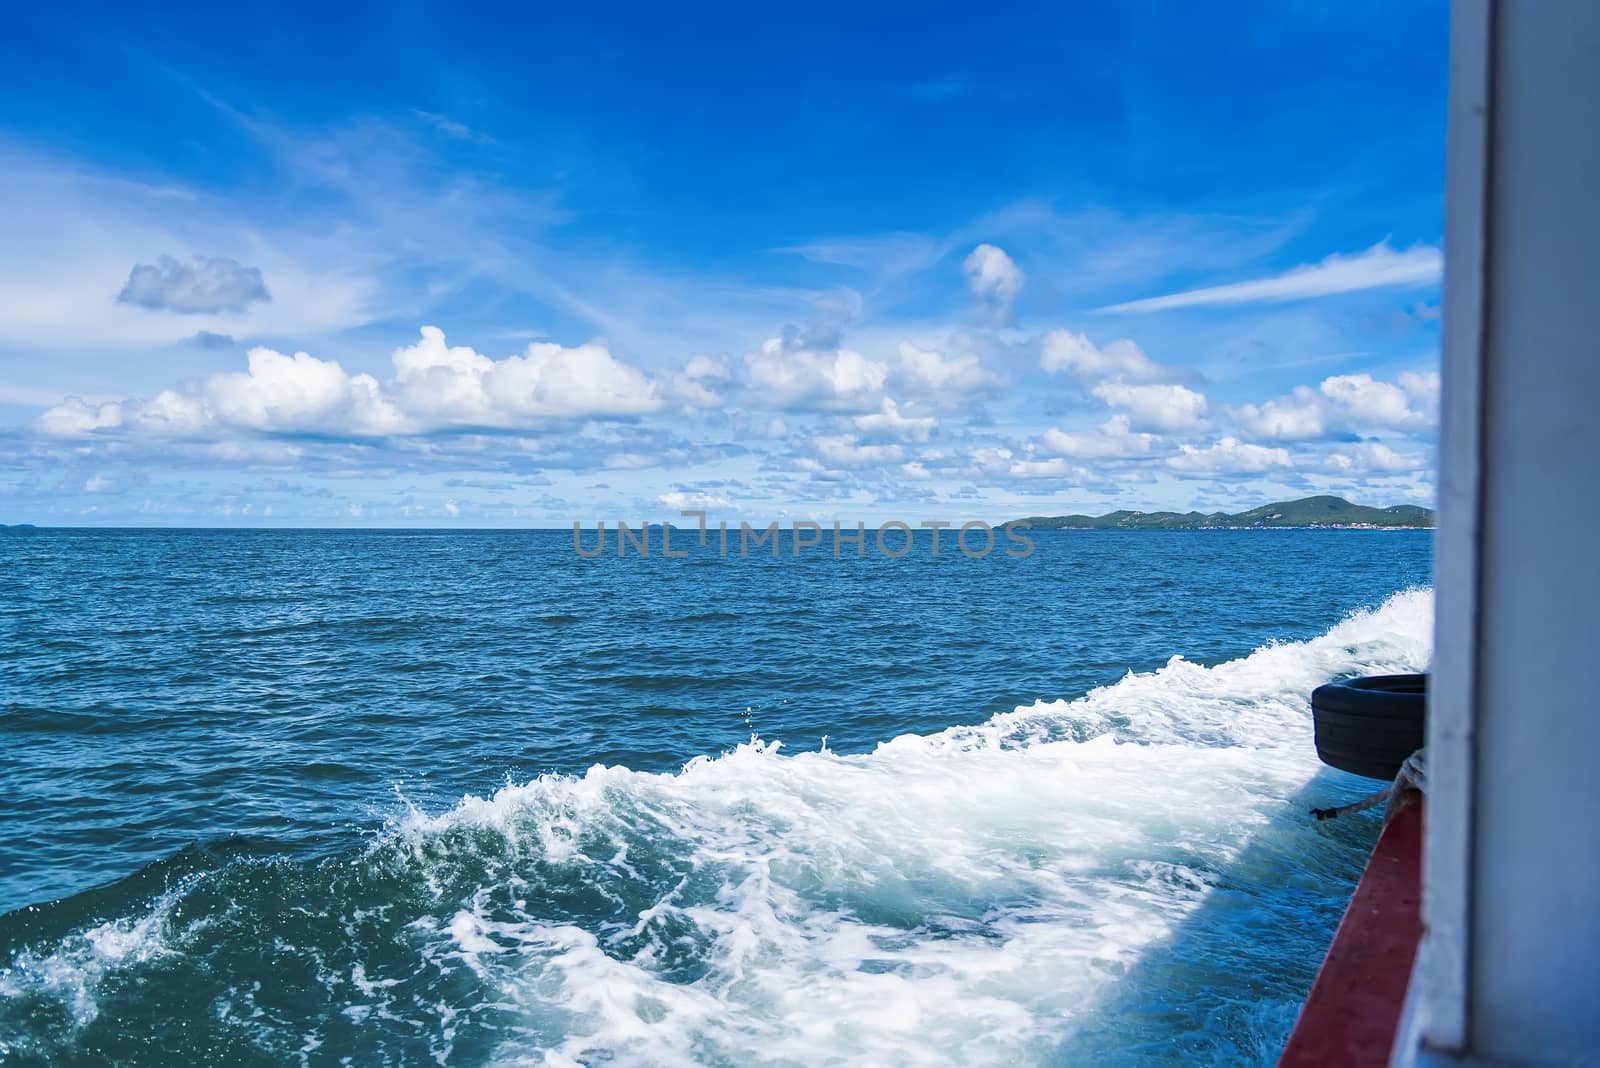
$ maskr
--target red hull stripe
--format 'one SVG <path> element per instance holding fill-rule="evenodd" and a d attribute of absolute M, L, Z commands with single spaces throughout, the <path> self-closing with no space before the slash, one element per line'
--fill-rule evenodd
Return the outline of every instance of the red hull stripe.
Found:
<path fill-rule="evenodd" d="M 1379 1068 L 1388 1064 L 1422 930 L 1420 876 L 1424 804 L 1414 799 L 1391 818 L 1380 836 L 1279 1061 L 1280 1068 L 1310 1068 L 1315 1065 L 1342 1068 Z"/>

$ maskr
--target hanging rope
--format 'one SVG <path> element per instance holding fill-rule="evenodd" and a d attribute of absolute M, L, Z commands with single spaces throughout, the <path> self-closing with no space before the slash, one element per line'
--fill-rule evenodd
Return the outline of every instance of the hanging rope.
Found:
<path fill-rule="evenodd" d="M 1312 809 L 1311 814 L 1319 821 L 1361 812 L 1388 802 L 1389 806 L 1385 819 L 1390 818 L 1403 802 L 1403 794 L 1410 789 L 1425 794 L 1427 786 L 1424 749 L 1418 749 L 1406 759 L 1393 782 L 1367 797 L 1347 805 L 1326 809 Z"/>

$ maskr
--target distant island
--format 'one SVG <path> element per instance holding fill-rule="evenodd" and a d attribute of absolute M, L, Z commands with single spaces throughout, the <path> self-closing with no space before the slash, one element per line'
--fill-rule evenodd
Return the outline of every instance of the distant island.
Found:
<path fill-rule="evenodd" d="M 1291 501 L 1273 503 L 1240 513 L 1146 512 L 1123 510 L 1099 516 L 1077 514 L 1051 517 L 1035 516 L 1022 520 L 1035 529 L 1140 530 L 1287 528 L 1355 528 L 1360 529 L 1433 528 L 1435 516 L 1434 510 L 1414 505 L 1397 505 L 1381 509 L 1357 505 L 1335 496 L 1322 495 Z"/>

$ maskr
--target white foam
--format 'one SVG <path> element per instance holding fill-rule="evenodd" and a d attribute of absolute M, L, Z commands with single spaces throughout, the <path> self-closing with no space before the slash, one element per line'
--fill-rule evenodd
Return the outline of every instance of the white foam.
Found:
<path fill-rule="evenodd" d="M 1318 834 L 1290 799 L 1319 769 L 1310 741 L 1308 692 L 1333 676 L 1422 669 L 1430 653 L 1431 594 L 1412 590 L 1309 641 L 1281 644 L 1209 669 L 1177 658 L 1157 672 L 1127 677 L 1075 701 L 1036 704 L 974 727 L 894 738 L 864 756 L 813 752 L 781 757 L 778 745 L 756 741 L 666 775 L 597 766 L 580 778 L 549 776 L 462 802 L 437 818 L 413 814 L 399 835 L 422 863 L 439 863 L 441 843 L 465 828 L 493 830 L 510 851 L 529 851 L 590 881 L 635 879 L 627 848 L 676 848 L 703 887 L 667 886 L 631 931 L 594 931 L 553 916 L 491 906 L 440 924 L 440 933 L 525 1016 L 526 1031 L 502 1050 L 506 1062 L 580 1063 L 607 1056 L 644 1063 L 703 1063 L 706 1059 L 979 1064 L 1044 1060 L 1077 1029 L 1091 1024 L 1108 988 L 1126 980 L 1147 949 L 1178 929 L 1252 840 L 1266 830 L 1298 837 L 1305 851 L 1342 848 Z M 663 976 L 659 960 L 674 949 L 670 935 L 624 954 L 615 945 L 653 930 L 676 933 L 699 953 L 705 972 L 689 984 Z M 1245 1016 L 1292 1019 L 1293 992 L 1284 991 L 1275 1010 L 1247 1002 Z M 1233 983 L 1226 961 L 1215 961 L 1217 983 Z"/>
<path fill-rule="evenodd" d="M 100 1014 L 96 994 L 101 981 L 114 971 L 137 966 L 169 953 L 169 930 L 174 907 L 195 881 L 189 878 L 173 890 L 161 895 L 147 912 L 139 916 L 118 918 L 68 936 L 49 952 L 40 954 L 24 947 L 6 968 L 0 968 L 0 998 L 44 997 L 67 1008 L 69 1028 L 76 1030 L 92 1022 Z"/>

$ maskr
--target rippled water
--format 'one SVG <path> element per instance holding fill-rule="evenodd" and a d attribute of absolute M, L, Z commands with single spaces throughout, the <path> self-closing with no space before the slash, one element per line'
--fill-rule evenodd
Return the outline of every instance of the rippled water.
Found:
<path fill-rule="evenodd" d="M 3 531 L 0 542 L 0 1035 L 0 1057 L 11 1061 L 473 1063 L 1026 1063 L 1271 1062 L 1376 833 L 1373 819 L 1307 824 L 1304 808 L 1353 796 L 1370 784 L 1317 767 L 1305 696 L 1336 675 L 1422 668 L 1429 658 L 1431 537 L 1418 532 L 1041 532 L 1028 559 L 916 551 L 902 559 L 577 558 L 563 532 Z"/>

